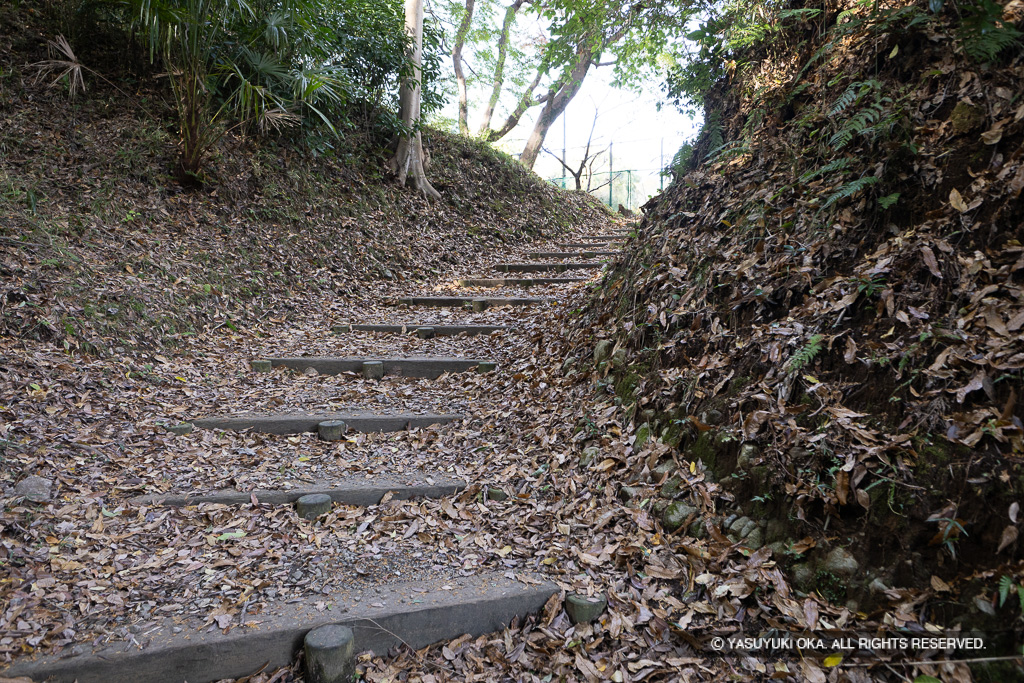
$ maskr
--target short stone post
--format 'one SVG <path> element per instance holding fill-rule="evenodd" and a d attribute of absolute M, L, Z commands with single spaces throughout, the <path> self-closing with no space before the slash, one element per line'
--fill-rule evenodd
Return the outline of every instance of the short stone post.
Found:
<path fill-rule="evenodd" d="M 362 367 L 364 377 L 368 379 L 382 379 L 384 376 L 384 366 L 382 361 L 365 361 Z"/>
<path fill-rule="evenodd" d="M 355 675 L 354 635 L 352 629 L 346 626 L 329 624 L 315 628 L 307 633 L 304 640 L 305 666 L 305 680 L 309 683 L 351 683 Z"/>
<path fill-rule="evenodd" d="M 193 424 L 189 422 L 183 422 L 176 425 L 169 426 L 166 428 L 168 432 L 176 436 L 183 436 L 192 432 L 194 428 Z"/>
<path fill-rule="evenodd" d="M 566 597 L 565 604 L 565 609 L 570 619 L 574 624 L 589 623 L 598 618 L 604 611 L 607 606 L 607 598 L 603 595 L 597 595 L 590 597 L 580 594 L 570 594 Z"/>
<path fill-rule="evenodd" d="M 337 334 L 346 333 L 351 332 L 351 324 L 339 324 L 332 327 L 332 331 Z"/>
<path fill-rule="evenodd" d="M 332 498 L 327 494 L 308 494 L 299 498 L 296 502 L 296 510 L 298 515 L 303 518 L 309 520 L 314 520 L 323 515 L 328 513 L 332 508 Z"/>
<path fill-rule="evenodd" d="M 337 441 L 342 440 L 347 429 L 346 422 L 339 420 L 322 421 L 318 425 L 318 432 L 320 439 L 327 441 Z"/>
<path fill-rule="evenodd" d="M 477 374 L 484 374 L 489 373 L 495 371 L 497 365 L 495 362 L 487 361 L 482 361 L 477 364 L 476 369 Z"/>
<path fill-rule="evenodd" d="M 251 363 L 251 367 L 253 371 L 258 372 L 270 372 L 272 369 L 272 362 L 269 360 L 252 360 Z"/>
<path fill-rule="evenodd" d="M 488 307 L 488 301 L 485 299 L 473 299 L 472 302 L 472 308 L 473 312 L 481 312 L 485 311 Z"/>
<path fill-rule="evenodd" d="M 424 326 L 416 328 L 416 336 L 421 339 L 429 339 L 434 337 L 435 333 L 434 327 L 429 326 Z"/>

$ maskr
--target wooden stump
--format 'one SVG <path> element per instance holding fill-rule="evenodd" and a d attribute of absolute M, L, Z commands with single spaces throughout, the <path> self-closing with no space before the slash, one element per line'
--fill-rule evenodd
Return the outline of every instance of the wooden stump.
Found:
<path fill-rule="evenodd" d="M 318 425 L 318 434 L 321 439 L 327 441 L 337 441 L 344 439 L 344 434 L 347 430 L 347 426 L 345 422 L 340 420 L 321 421 Z"/>
<path fill-rule="evenodd" d="M 473 312 L 481 312 L 485 311 L 488 307 L 488 301 L 485 299 L 474 299 L 471 304 Z"/>
<path fill-rule="evenodd" d="M 296 510 L 300 517 L 309 520 L 314 520 L 324 514 L 327 514 L 332 508 L 332 500 L 330 496 L 326 494 L 309 494 L 299 498 L 296 502 Z"/>
<path fill-rule="evenodd" d="M 305 680 L 309 683 L 351 683 L 355 675 L 354 635 L 352 629 L 346 626 L 327 624 L 314 629 L 307 633 L 304 640 L 305 666 Z"/>

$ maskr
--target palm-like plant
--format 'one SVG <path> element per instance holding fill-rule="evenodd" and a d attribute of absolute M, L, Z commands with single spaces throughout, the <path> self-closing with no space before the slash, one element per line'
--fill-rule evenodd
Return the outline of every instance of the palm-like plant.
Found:
<path fill-rule="evenodd" d="M 173 90 L 180 126 L 179 175 L 185 180 L 198 180 L 207 154 L 225 132 L 238 126 L 264 133 L 300 123 L 309 113 L 332 134 L 338 134 L 333 121 L 342 114 L 353 88 L 338 47 L 337 13 L 327 0 L 268 0 L 256 5 L 243 0 L 99 0 L 118 10 L 135 32 L 147 42 L 151 58 L 163 61 Z"/>

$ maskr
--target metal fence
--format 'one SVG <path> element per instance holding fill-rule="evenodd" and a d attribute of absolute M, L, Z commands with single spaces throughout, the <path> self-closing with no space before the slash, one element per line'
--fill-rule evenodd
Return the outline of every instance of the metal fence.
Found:
<path fill-rule="evenodd" d="M 637 186 L 637 180 L 633 170 L 626 169 L 609 172 L 596 172 L 587 177 L 582 178 L 582 189 L 586 190 L 589 185 L 589 192 L 612 209 L 617 209 L 620 204 L 631 210 L 636 210 L 640 198 Z M 575 189 L 576 183 L 575 179 L 572 175 L 547 179 L 553 184 L 564 189 Z"/>

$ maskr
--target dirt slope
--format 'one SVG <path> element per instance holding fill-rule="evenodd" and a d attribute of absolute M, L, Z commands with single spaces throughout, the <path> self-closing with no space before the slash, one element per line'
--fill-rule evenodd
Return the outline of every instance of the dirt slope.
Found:
<path fill-rule="evenodd" d="M 47 57 L 46 40 L 53 37 L 43 7 L 21 2 L 16 12 L 5 12 L 0 37 L 0 255 L 2 335 L 45 340 L 87 351 L 180 343 L 181 336 L 221 326 L 238 328 L 259 319 L 306 314 L 338 294 L 358 294 L 373 280 L 406 280 L 449 271 L 456 262 L 477 258 L 488 246 L 566 230 L 569 226 L 603 220 L 604 212 L 587 196 L 559 192 L 500 153 L 468 141 L 431 131 L 427 137 L 432 158 L 431 179 L 444 198 L 432 204 L 393 184 L 385 172 L 386 153 L 372 129 L 351 131 L 317 155 L 286 139 L 256 140 L 227 134 L 210 163 L 206 188 L 187 192 L 174 182 L 175 124 L 165 78 L 121 70 L 114 64 L 93 64 L 122 91 L 86 72 L 87 92 L 70 102 L 63 87 L 50 88 L 32 65 Z"/>
<path fill-rule="evenodd" d="M 720 524 L 730 512 L 770 521 L 757 543 L 770 543 L 776 559 L 791 569 L 798 588 L 870 612 L 872 607 L 914 603 L 921 621 L 1021 626 L 1022 543 L 1018 540 L 1024 485 L 1024 250 L 1022 239 L 1024 168 L 1024 56 L 1013 48 L 984 66 L 964 55 L 964 29 L 948 14 L 936 18 L 919 2 L 914 6 L 834 7 L 813 21 L 792 24 L 713 93 L 698 156 L 711 155 L 646 206 L 640 233 L 624 263 L 604 281 L 576 335 L 579 354 L 598 353 L 597 374 L 640 434 L 660 437 L 680 460 L 706 468 L 706 480 L 677 495 Z M 653 469 L 659 458 L 637 461 L 628 479 Z M 852 560 L 855 573 L 836 576 Z"/>

